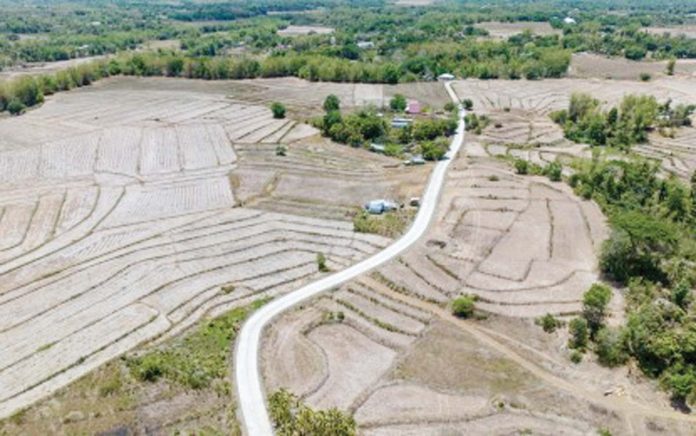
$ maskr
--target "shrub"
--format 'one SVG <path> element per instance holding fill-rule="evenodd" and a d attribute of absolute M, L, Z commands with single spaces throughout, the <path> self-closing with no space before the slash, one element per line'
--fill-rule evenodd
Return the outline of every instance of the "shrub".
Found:
<path fill-rule="evenodd" d="M 569 348 L 574 349 L 581 351 L 585 350 L 587 346 L 589 337 L 587 321 L 583 318 L 575 318 L 569 322 L 569 333 L 570 335 L 568 343 Z"/>
<path fill-rule="evenodd" d="M 573 350 L 570 354 L 570 359 L 573 363 L 577 364 L 581 362 L 583 358 L 583 354 L 577 350 Z"/>
<path fill-rule="evenodd" d="M 526 160 L 522 159 L 516 159 L 514 163 L 515 169 L 517 174 L 521 175 L 525 175 L 528 174 L 529 170 L 529 164 Z"/>
<path fill-rule="evenodd" d="M 12 99 L 7 106 L 7 108 L 8 112 L 13 115 L 18 115 L 22 113 L 26 110 L 26 106 L 23 103 L 16 99 Z"/>
<path fill-rule="evenodd" d="M 286 110 L 285 106 L 282 104 L 278 102 L 274 102 L 271 106 L 271 110 L 273 114 L 273 117 L 277 119 L 281 119 L 285 118 Z"/>
<path fill-rule="evenodd" d="M 561 324 L 561 322 L 555 318 L 552 314 L 549 313 L 539 318 L 535 322 L 536 324 L 541 326 L 543 330 L 547 333 L 553 333 Z"/>
<path fill-rule="evenodd" d="M 276 156 L 286 156 L 287 152 L 288 151 L 287 146 L 280 144 L 276 146 L 275 151 Z"/>
<path fill-rule="evenodd" d="M 674 75 L 675 68 L 676 64 L 676 59 L 672 58 L 673 59 L 669 59 L 669 60 L 666 67 L 666 74 L 670 76 Z"/>
<path fill-rule="evenodd" d="M 643 72 L 645 73 L 640 73 L 640 75 L 639 76 L 641 81 L 646 82 L 650 81 L 652 77 L 650 77 L 652 76 L 648 73 Z"/>
<path fill-rule="evenodd" d="M 407 103 L 406 99 L 403 95 L 399 94 L 395 94 L 390 100 L 389 105 L 392 110 L 396 112 L 402 112 L 406 109 L 407 105 Z"/>
<path fill-rule="evenodd" d="M 611 289 L 602 284 L 594 283 L 589 290 L 584 293 L 583 298 L 583 316 L 586 321 L 592 335 L 593 337 L 595 334 L 603 324 L 606 314 L 607 306 L 612 297 Z"/>
<path fill-rule="evenodd" d="M 444 110 L 447 112 L 452 112 L 456 110 L 456 106 L 452 101 L 448 102 L 444 105 Z"/>
<path fill-rule="evenodd" d="M 328 96 L 327 96 L 323 104 L 323 108 L 328 114 L 328 112 L 339 111 L 340 107 L 340 101 L 339 99 L 336 95 L 332 94 Z"/>
<path fill-rule="evenodd" d="M 296 396 L 284 389 L 282 389 L 272 394 L 269 398 L 269 414 L 275 425 L 275 433 L 281 436 L 300 435 L 315 435 L 352 436 L 356 435 L 356 424 L 352 416 L 346 414 L 335 408 L 324 410 L 314 410 L 299 401 Z"/>
<path fill-rule="evenodd" d="M 473 102 L 471 99 L 467 98 L 466 98 L 462 100 L 462 104 L 465 110 L 469 111 L 473 109 Z"/>
<path fill-rule="evenodd" d="M 452 313 L 456 316 L 462 318 L 467 318 L 471 317 L 474 313 L 475 307 L 475 300 L 473 296 L 468 295 L 464 295 L 457 298 L 452 302 Z"/>
<path fill-rule="evenodd" d="M 620 365 L 626 362 L 628 358 L 625 339 L 625 335 L 623 331 L 618 329 L 603 327 L 597 332 L 595 340 L 596 345 L 595 349 L 600 363 L 604 365 L 612 367 Z"/>
<path fill-rule="evenodd" d="M 544 168 L 543 172 L 551 181 L 556 182 L 561 181 L 562 175 L 562 165 L 556 161 L 550 163 Z"/>
<path fill-rule="evenodd" d="M 319 272 L 328 272 L 329 270 L 328 266 L 326 264 L 326 258 L 324 254 L 322 253 L 318 253 L 316 257 L 317 266 Z"/>

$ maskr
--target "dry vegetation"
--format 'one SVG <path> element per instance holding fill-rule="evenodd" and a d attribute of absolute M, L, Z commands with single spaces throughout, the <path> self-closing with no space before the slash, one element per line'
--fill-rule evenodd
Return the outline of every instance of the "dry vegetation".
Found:
<path fill-rule="evenodd" d="M 362 435 L 459 434 L 464 427 L 468 434 L 538 433 L 543 434 L 592 434 L 601 429 L 610 429 L 612 434 L 653 433 L 657 427 L 671 434 L 690 434 L 690 424 L 658 417 L 671 409 L 666 394 L 655 393 L 656 387 L 626 370 L 604 369 L 590 359 L 578 365 L 569 364 L 566 330 L 545 334 L 532 318 L 551 312 L 563 318 L 580 310 L 582 294 L 597 277 L 595 252 L 607 233 L 604 218 L 595 204 L 578 199 L 562 182 L 553 183 L 544 178 L 515 176 L 507 164 L 489 156 L 475 144 L 467 144 L 466 155 L 458 158 L 449 174 L 436 223 L 421 243 L 396 260 L 282 317 L 273 325 L 265 339 L 262 361 L 268 391 L 287 387 L 314 407 L 339 407 L 353 413 Z M 451 315 L 445 304 L 461 293 L 477 294 L 478 321 L 458 320 Z M 621 298 L 615 295 L 611 323 L 620 319 Z"/>
<path fill-rule="evenodd" d="M 0 120 L 0 386 L 0 415 L 5 416 L 41 398 L 143 342 L 174 336 L 203 316 L 218 314 L 260 298 L 284 293 L 317 276 L 316 253 L 326 253 L 328 267 L 338 269 L 384 247 L 390 239 L 370 234 L 354 233 L 350 212 L 373 197 L 407 198 L 420 190 L 429 170 L 396 168 L 394 160 L 318 139 L 315 129 L 291 119 L 274 119 L 267 107 L 246 101 L 236 91 L 245 84 L 226 82 L 211 83 L 160 79 L 107 79 L 91 88 L 60 94 L 24 116 Z M 287 156 L 275 156 L 277 143 L 288 146 Z"/>
<path fill-rule="evenodd" d="M 572 57 L 567 76 L 573 78 L 580 78 L 585 79 L 592 78 L 626 80 L 639 80 L 642 74 L 649 74 L 654 78 L 666 76 L 666 72 L 668 61 L 652 61 L 648 60 L 638 61 L 629 60 L 623 57 L 610 57 L 589 53 L 574 53 Z M 692 59 L 681 59 L 676 62 L 674 75 L 692 77 L 696 72 L 696 62 Z"/>
<path fill-rule="evenodd" d="M 537 35 L 558 35 L 562 34 L 561 30 L 555 29 L 547 22 L 481 22 L 475 26 L 487 30 L 491 38 L 505 40 L 511 36 L 519 34 L 525 31 L 529 31 Z"/>
<path fill-rule="evenodd" d="M 576 156 L 588 157 L 592 154 L 588 146 L 573 143 L 565 139 L 561 128 L 548 117 L 551 112 L 567 107 L 571 95 L 575 92 L 587 93 L 597 98 L 607 107 L 617 105 L 626 94 L 653 95 L 661 102 L 671 99 L 674 104 L 693 104 L 696 99 L 696 82 L 690 77 L 664 77 L 648 82 L 609 80 L 591 80 L 571 79 L 532 81 L 488 81 L 470 80 L 458 82 L 455 87 L 460 94 L 469 97 L 474 103 L 474 112 L 490 116 L 492 123 L 481 135 L 473 139 L 476 152 L 494 156 L 503 155 L 522 158 L 541 165 L 557 160 L 566 161 Z M 664 170 L 687 179 L 696 168 L 696 150 L 692 140 L 696 135 L 696 129 L 690 127 L 679 130 L 674 138 L 664 137 L 656 132 L 652 134 L 649 143 L 634 146 L 636 152 L 660 161 Z"/>

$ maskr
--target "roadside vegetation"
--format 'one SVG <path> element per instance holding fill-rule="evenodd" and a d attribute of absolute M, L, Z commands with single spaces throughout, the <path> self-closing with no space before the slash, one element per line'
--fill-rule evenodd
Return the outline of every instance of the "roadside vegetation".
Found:
<path fill-rule="evenodd" d="M 205 321 L 181 336 L 170 339 L 155 347 L 135 351 L 112 361 L 59 391 L 53 396 L 5 420 L 0 422 L 0 434 L 48 434 L 57 432 L 69 434 L 97 434 L 112 430 L 136 432 L 140 427 L 165 428 L 169 431 L 190 434 L 241 434 L 235 415 L 234 395 L 229 379 L 231 348 L 242 323 L 251 312 L 264 304 L 266 300 L 259 300 L 247 306 L 234 309 L 216 318 Z M 158 410 L 154 416 L 148 416 L 147 410 Z"/>
<path fill-rule="evenodd" d="M 312 435 L 351 436 L 357 434 L 355 420 L 349 415 L 335 408 L 324 410 L 315 410 L 304 404 L 294 395 L 286 390 L 282 389 L 272 394 L 269 398 L 269 413 L 275 425 L 276 434 L 281 436 Z"/>

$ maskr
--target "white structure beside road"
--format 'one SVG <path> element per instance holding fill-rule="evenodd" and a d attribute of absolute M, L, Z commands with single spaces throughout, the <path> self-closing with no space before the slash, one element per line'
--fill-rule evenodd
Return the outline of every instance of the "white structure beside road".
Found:
<path fill-rule="evenodd" d="M 445 82 L 445 87 L 453 102 L 459 105 L 459 120 L 458 127 L 444 159 L 438 162 L 434 167 L 414 221 L 408 231 L 399 239 L 382 251 L 348 268 L 330 275 L 270 302 L 254 313 L 243 326 L 237 340 L 234 362 L 235 368 L 235 381 L 243 426 L 248 436 L 269 436 L 273 434 L 273 427 L 268 414 L 259 368 L 259 349 L 264 328 L 278 315 L 298 304 L 323 292 L 327 291 L 375 268 L 401 254 L 425 234 L 434 215 L 448 167 L 462 146 L 465 132 L 464 110 L 459 103 L 459 99 L 451 87 L 451 82 Z"/>

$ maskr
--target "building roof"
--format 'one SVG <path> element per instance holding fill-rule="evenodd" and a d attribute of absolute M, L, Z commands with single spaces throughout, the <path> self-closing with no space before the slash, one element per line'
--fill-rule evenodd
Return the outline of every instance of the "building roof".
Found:
<path fill-rule="evenodd" d="M 416 100 L 409 100 L 407 105 L 406 112 L 408 113 L 415 114 L 420 113 L 422 108 L 421 107 L 420 103 Z"/>

